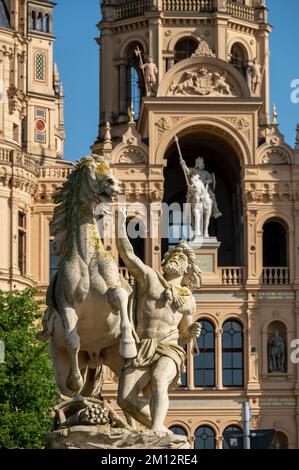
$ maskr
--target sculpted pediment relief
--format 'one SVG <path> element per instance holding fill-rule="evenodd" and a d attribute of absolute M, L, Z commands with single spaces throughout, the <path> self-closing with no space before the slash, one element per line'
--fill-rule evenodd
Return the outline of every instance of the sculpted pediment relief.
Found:
<path fill-rule="evenodd" d="M 144 164 L 148 162 L 148 147 L 143 143 L 140 135 L 137 131 L 135 123 L 129 123 L 127 131 L 123 135 L 121 143 L 116 146 L 113 150 L 111 154 L 111 160 L 113 164 Z"/>
<path fill-rule="evenodd" d="M 203 67 L 195 71 L 184 72 L 178 84 L 175 79 L 171 86 L 168 94 L 179 95 L 192 95 L 209 96 L 207 95 L 216 96 L 234 96 L 230 85 L 227 80 L 227 74 L 222 75 L 217 72 L 210 72 L 207 68 Z"/>
<path fill-rule="evenodd" d="M 288 154 L 283 148 L 276 147 L 268 149 L 264 155 L 263 155 L 261 163 L 264 165 L 286 165 L 291 164 L 291 161 Z"/>
<path fill-rule="evenodd" d="M 223 60 L 210 56 L 197 55 L 195 52 L 192 57 L 179 62 L 170 69 L 164 77 L 159 87 L 157 97 L 168 96 L 179 96 L 225 97 L 250 97 L 250 91 L 245 80 L 233 66 Z"/>

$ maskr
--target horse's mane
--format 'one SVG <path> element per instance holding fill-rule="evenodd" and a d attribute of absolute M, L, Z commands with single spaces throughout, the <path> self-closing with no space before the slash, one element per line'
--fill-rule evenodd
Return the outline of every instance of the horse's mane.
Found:
<path fill-rule="evenodd" d="M 102 163 L 106 165 L 109 165 L 107 161 L 103 157 L 96 155 L 92 155 L 83 158 L 74 165 L 74 170 L 63 184 L 56 192 L 53 197 L 53 200 L 56 205 L 54 212 L 53 219 L 50 225 L 51 236 L 54 236 L 54 249 L 58 257 L 58 262 L 60 264 L 65 254 L 67 245 L 68 233 L 70 228 L 70 218 L 76 209 L 78 202 L 79 189 L 82 181 L 82 173 L 85 168 L 94 163 Z"/>

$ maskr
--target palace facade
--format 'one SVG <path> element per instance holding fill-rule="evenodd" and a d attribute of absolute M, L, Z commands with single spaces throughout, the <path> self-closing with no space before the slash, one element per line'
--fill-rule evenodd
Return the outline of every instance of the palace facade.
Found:
<path fill-rule="evenodd" d="M 202 271 L 203 286 L 195 294 L 197 302 L 197 320 L 202 323 L 203 331 L 198 343 L 201 355 L 194 357 L 191 347 L 187 348 L 187 371 L 179 388 L 171 392 L 171 405 L 166 424 L 177 432 L 186 434 L 195 448 L 224 448 L 223 434 L 226 429 L 240 430 L 242 426 L 241 408 L 243 400 L 248 400 L 252 409 L 252 429 L 275 428 L 274 448 L 299 448 L 299 365 L 291 363 L 291 343 L 299 333 L 299 129 L 295 149 L 287 145 L 279 129 L 277 112 L 271 113 L 269 77 L 269 34 L 268 11 L 263 0 L 102 0 L 99 43 L 101 68 L 99 134 L 92 152 L 105 155 L 120 180 L 128 203 L 138 203 L 130 217 L 139 217 L 144 236 L 132 241 L 136 252 L 147 264 L 159 271 L 164 253 L 177 241 L 183 223 L 176 216 L 170 221 L 168 238 L 163 238 L 159 232 L 162 203 L 183 205 L 186 197 L 186 186 L 173 137 L 178 136 L 183 155 L 189 167 L 193 167 L 196 157 L 203 156 L 207 170 L 215 175 L 217 200 L 223 216 L 211 222 L 210 233 L 219 242 L 206 245 L 197 252 Z M 57 265 L 49 228 L 54 208 L 51 195 L 72 171 L 72 165 L 63 160 L 64 130 L 64 107 L 63 90 L 53 58 L 53 2 L 41 0 L 0 0 L 0 210 L 1 222 L 0 265 L 0 288 L 4 290 L 38 286 L 42 296 Z M 106 371 L 104 395 L 113 405 L 116 401 L 117 385 L 114 376 Z M 148 237 L 149 223 L 140 213 L 143 205 L 154 215 L 158 230 L 154 238 Z M 150 56 L 157 69 L 153 86 L 149 89 L 148 76 L 140 67 L 140 58 L 145 66 Z M 118 257 L 114 239 L 108 239 L 105 246 Z M 120 259 L 120 268 L 127 280 L 132 281 Z"/>
<path fill-rule="evenodd" d="M 31 1 L 27 0 L 1 0 L 0 5 L 0 213 L 1 227 L 0 260 L 0 288 L 5 290 L 39 286 L 43 292 L 48 285 L 50 267 L 49 262 L 52 244 L 49 232 L 49 222 L 52 218 L 53 208 L 52 193 L 61 184 L 72 169 L 72 165 L 63 161 L 64 137 L 64 103 L 63 90 L 57 67 L 53 59 L 53 47 L 55 39 L 53 32 L 53 13 L 54 3 L 46 0 Z"/>
<path fill-rule="evenodd" d="M 129 213 L 129 217 L 138 217 L 145 237 L 132 240 L 136 253 L 149 265 L 159 271 L 163 256 L 169 247 L 177 242 L 182 224 L 175 216 L 170 221 L 168 238 L 150 237 L 148 220 L 142 214 L 141 204 L 146 206 L 160 227 L 162 203 L 182 205 L 186 200 L 186 185 L 174 140 L 178 135 L 183 156 L 190 168 L 198 156 L 204 157 L 207 170 L 215 175 L 217 200 L 223 216 L 211 222 L 210 231 L 219 243 L 210 243 L 197 250 L 203 274 L 203 286 L 195 294 L 197 302 L 197 319 L 204 327 L 199 343 L 200 355 L 193 357 L 191 347 L 187 349 L 187 373 L 182 378 L 182 386 L 171 393 L 171 406 L 167 420 L 168 426 L 187 436 L 196 448 L 224 448 L 223 434 L 225 430 L 240 430 L 242 426 L 241 408 L 243 400 L 249 400 L 252 412 L 251 428 L 275 428 L 274 448 L 299 448 L 299 367 L 290 361 L 292 340 L 299 337 L 299 212 L 299 131 L 295 149 L 288 146 L 279 130 L 277 111 L 270 106 L 269 36 L 272 31 L 268 21 L 268 11 L 263 0 L 230 1 L 226 0 L 133 0 L 102 1 L 99 44 L 101 65 L 99 137 L 92 150 L 107 157 L 120 181 L 128 203 L 136 202 L 135 213 Z M 112 375 L 107 373 L 105 391 L 107 398 L 115 403 L 116 384 Z M 108 243 L 117 257 L 115 242 L 111 239 Z M 276 353 L 280 365 L 272 363 Z M 131 106 L 130 123 L 127 115 Z M 129 274 L 121 268 L 129 281 Z"/>

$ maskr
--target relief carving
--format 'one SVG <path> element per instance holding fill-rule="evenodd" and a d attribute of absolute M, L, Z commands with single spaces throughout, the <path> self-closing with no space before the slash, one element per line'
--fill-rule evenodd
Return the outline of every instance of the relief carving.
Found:
<path fill-rule="evenodd" d="M 139 151 L 139 150 L 135 148 L 130 148 L 132 149 L 127 149 L 120 155 L 119 159 L 119 163 L 131 164 L 146 163 L 146 160 L 144 154 Z"/>
<path fill-rule="evenodd" d="M 283 151 L 279 149 L 271 149 L 265 154 L 262 160 L 262 164 L 267 165 L 288 165 L 289 163 L 289 159 L 287 154 Z"/>
<path fill-rule="evenodd" d="M 169 118 L 167 117 L 162 116 L 156 121 L 156 125 L 159 130 L 159 131 L 163 132 L 169 130 L 171 127 L 171 123 Z"/>
<path fill-rule="evenodd" d="M 196 50 L 192 55 L 192 57 L 211 57 L 215 58 L 216 56 L 210 48 L 208 44 L 205 40 L 201 40 Z"/>
<path fill-rule="evenodd" d="M 175 95 L 183 95 L 218 96 L 233 96 L 231 87 L 227 81 L 227 76 L 225 71 L 223 75 L 217 72 L 209 72 L 205 66 L 195 71 L 185 71 L 178 83 L 174 81 L 170 89 L 170 94 Z"/>

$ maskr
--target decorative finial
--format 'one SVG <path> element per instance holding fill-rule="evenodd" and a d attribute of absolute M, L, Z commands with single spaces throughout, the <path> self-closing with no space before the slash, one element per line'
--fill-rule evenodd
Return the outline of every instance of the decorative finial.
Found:
<path fill-rule="evenodd" d="M 135 114 L 133 101 L 132 100 L 131 105 L 129 109 L 129 123 L 135 123 Z"/>
<path fill-rule="evenodd" d="M 272 114 L 273 120 L 273 124 L 276 125 L 278 124 L 278 114 L 276 105 L 274 102 Z"/>
<path fill-rule="evenodd" d="M 107 144 L 111 144 L 111 126 L 109 122 L 106 123 L 106 128 L 104 138 L 104 143 Z"/>

